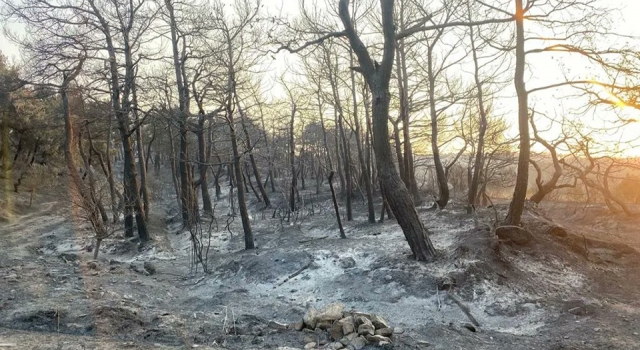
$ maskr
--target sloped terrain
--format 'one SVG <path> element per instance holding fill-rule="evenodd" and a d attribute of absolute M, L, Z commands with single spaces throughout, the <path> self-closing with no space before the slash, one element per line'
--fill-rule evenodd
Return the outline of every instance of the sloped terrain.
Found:
<path fill-rule="evenodd" d="M 104 242 L 97 262 L 92 261 L 92 243 L 87 228 L 68 217 L 71 210 L 51 197 L 30 209 L 23 205 L 10 221 L 0 223 L 0 342 L 14 348 L 98 349 L 115 348 L 226 348 L 230 349 L 303 348 L 309 339 L 305 332 L 273 326 L 270 321 L 292 325 L 301 320 L 307 310 L 341 302 L 346 309 L 380 314 L 398 331 L 384 348 L 407 349 L 604 349 L 635 349 L 640 347 L 638 305 L 640 286 L 638 252 L 622 243 L 606 244 L 607 238 L 585 237 L 565 224 L 565 236 L 541 228 L 554 223 L 533 208 L 525 216 L 525 226 L 534 234 L 531 242 L 522 246 L 498 240 L 489 226 L 494 209 L 483 209 L 480 213 L 481 226 L 474 228 L 474 219 L 455 206 L 440 212 L 419 208 L 439 255 L 435 262 L 423 263 L 412 261 L 401 231 L 393 219 L 380 224 L 366 224 L 364 212 L 356 211 L 356 221 L 345 224 L 347 240 L 340 239 L 328 198 L 308 194 L 305 209 L 288 221 L 276 208 L 263 211 L 257 202 L 252 204 L 254 230 L 258 249 L 244 252 L 240 221 L 226 215 L 229 210 L 224 199 L 216 204 L 217 221 L 211 224 L 209 255 L 209 273 L 197 272 L 191 260 L 190 234 L 182 230 L 171 199 L 157 203 L 150 219 L 154 241 L 144 248 L 115 237 Z M 464 307 L 479 325 L 473 327 Z"/>

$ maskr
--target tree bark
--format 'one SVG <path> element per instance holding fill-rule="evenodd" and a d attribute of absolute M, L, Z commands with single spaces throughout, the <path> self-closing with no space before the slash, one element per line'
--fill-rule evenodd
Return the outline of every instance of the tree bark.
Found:
<path fill-rule="evenodd" d="M 350 75 L 352 88 L 353 104 L 353 116 L 354 120 L 356 141 L 359 164 L 360 164 L 367 199 L 368 219 L 370 223 L 376 223 L 375 215 L 375 211 L 373 199 L 373 193 L 371 184 L 370 175 L 365 159 L 362 147 L 362 142 L 360 122 L 358 115 L 358 107 L 356 89 L 355 71 L 351 70 Z M 354 64 L 352 55 L 350 55 L 351 66 L 355 65 Z"/>
<path fill-rule="evenodd" d="M 295 155 L 294 132 L 294 126 L 295 116 L 297 109 L 296 104 L 293 104 L 292 109 L 289 128 L 289 156 L 291 175 L 291 180 L 289 202 L 290 211 L 293 212 L 296 210 L 295 194 L 297 190 L 297 175 L 295 165 Z"/>
<path fill-rule="evenodd" d="M 342 239 L 346 239 L 346 235 L 343 227 L 339 209 L 335 192 L 333 185 L 333 181 L 334 173 L 332 170 L 331 172 L 328 179 L 331 193 L 332 195 L 332 199 L 336 216 L 336 217 L 340 232 L 340 236 Z"/>
<path fill-rule="evenodd" d="M 390 98 L 389 84 L 395 51 L 395 27 L 393 21 L 394 0 L 381 0 L 382 24 L 384 39 L 384 47 L 382 64 L 377 65 L 371 58 L 368 51 L 354 29 L 348 10 L 348 0 L 340 0 L 339 7 L 339 13 L 351 46 L 358 58 L 360 66 L 372 93 L 371 97 L 374 139 L 374 145 L 379 177 L 381 181 L 390 206 L 411 248 L 414 258 L 421 261 L 429 260 L 435 257 L 436 252 L 428 236 L 428 232 L 419 217 L 409 193 L 398 173 L 394 165 L 389 139 L 388 123 Z"/>
<path fill-rule="evenodd" d="M 524 81 L 525 63 L 524 11 L 522 0 L 515 0 L 516 8 L 515 23 L 516 21 L 516 65 L 514 82 L 517 94 L 518 104 L 518 118 L 520 142 L 519 143 L 519 154 L 516 181 L 513 196 L 505 222 L 506 224 L 516 226 L 520 225 L 522 215 L 527 194 L 530 151 L 529 119 L 528 112 L 528 94 Z"/>

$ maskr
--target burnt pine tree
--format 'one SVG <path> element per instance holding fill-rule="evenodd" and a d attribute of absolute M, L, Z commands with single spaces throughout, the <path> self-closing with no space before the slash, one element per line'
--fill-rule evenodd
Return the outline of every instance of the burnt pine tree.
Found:
<path fill-rule="evenodd" d="M 411 248 L 415 259 L 423 261 L 432 259 L 435 255 L 435 250 L 428 236 L 428 232 L 419 218 L 412 199 L 399 174 L 394 164 L 389 139 L 388 121 L 390 98 L 389 86 L 396 48 L 396 35 L 393 20 L 394 0 L 380 0 L 382 17 L 382 27 L 384 39 L 383 61 L 379 64 L 372 59 L 369 52 L 355 30 L 349 12 L 349 0 L 339 0 L 339 14 L 351 47 L 358 59 L 360 66 L 356 69 L 363 74 L 371 93 L 374 145 L 378 175 L 380 179 L 389 204 Z"/>

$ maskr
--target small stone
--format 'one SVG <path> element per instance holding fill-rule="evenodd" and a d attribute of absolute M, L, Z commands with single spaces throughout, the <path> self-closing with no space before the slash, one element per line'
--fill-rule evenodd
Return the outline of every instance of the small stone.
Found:
<path fill-rule="evenodd" d="M 345 335 L 352 333 L 354 333 L 356 330 L 353 317 L 350 316 L 343 318 L 336 322 L 342 326 L 342 333 Z"/>
<path fill-rule="evenodd" d="M 374 314 L 372 314 L 370 318 L 369 318 L 371 322 L 376 329 L 389 328 L 390 328 L 388 322 L 381 317 L 381 316 Z"/>
<path fill-rule="evenodd" d="M 301 319 L 301 321 L 294 323 L 288 325 L 288 328 L 291 329 L 298 331 L 301 331 L 304 327 L 304 323 Z"/>
<path fill-rule="evenodd" d="M 380 328 L 382 329 L 378 329 L 375 331 L 375 335 L 379 335 L 385 337 L 391 337 L 393 333 L 394 330 L 391 328 Z"/>
<path fill-rule="evenodd" d="M 328 349 L 334 350 L 338 350 L 344 348 L 344 345 L 340 342 L 332 342 L 328 347 Z"/>
<path fill-rule="evenodd" d="M 344 346 L 349 345 L 357 336 L 357 334 L 355 333 L 351 333 L 340 339 L 340 341 Z"/>
<path fill-rule="evenodd" d="M 316 327 L 317 321 L 317 317 L 318 311 L 314 308 L 310 308 L 304 316 L 303 319 L 304 324 L 310 329 L 315 329 Z"/>
<path fill-rule="evenodd" d="M 146 261 L 143 265 L 144 269 L 149 275 L 153 275 L 156 273 L 156 269 L 154 265 L 150 262 Z"/>
<path fill-rule="evenodd" d="M 89 269 L 96 270 L 98 267 L 97 263 L 94 261 L 89 261 L 87 264 L 87 266 Z"/>
<path fill-rule="evenodd" d="M 328 306 L 318 312 L 317 317 L 317 321 L 328 321 L 332 322 L 338 320 L 342 318 L 344 309 L 344 305 L 340 303 L 335 303 Z"/>
<path fill-rule="evenodd" d="M 331 339 L 335 341 L 340 340 L 344 335 L 343 330 L 343 326 L 339 321 L 332 323 L 331 330 Z"/>
<path fill-rule="evenodd" d="M 347 269 L 352 268 L 356 266 L 356 264 L 355 260 L 351 257 L 347 257 L 339 260 L 340 265 L 343 269 Z"/>
<path fill-rule="evenodd" d="M 386 337 L 379 335 L 367 335 L 366 338 L 367 341 L 374 344 L 377 344 L 381 342 L 391 342 L 391 340 L 387 337 Z"/>
<path fill-rule="evenodd" d="M 305 350 L 308 349 L 312 349 L 316 348 L 317 344 L 314 342 L 309 342 L 311 343 L 307 343 L 304 348 Z"/>
<path fill-rule="evenodd" d="M 393 277 L 390 275 L 385 275 L 384 278 L 385 281 L 389 282 L 393 280 Z"/>
<path fill-rule="evenodd" d="M 359 317 L 356 322 L 360 324 L 358 327 L 358 334 L 361 335 L 374 335 L 375 331 L 375 330 L 374 326 L 370 320 L 364 317 Z"/>
<path fill-rule="evenodd" d="M 268 324 L 269 327 L 273 329 L 280 330 L 286 330 L 288 327 L 288 325 L 286 324 L 271 320 Z"/>
<path fill-rule="evenodd" d="M 393 333 L 396 334 L 402 334 L 406 331 L 402 328 L 400 327 L 397 327 L 393 328 Z"/>
<path fill-rule="evenodd" d="M 354 347 L 355 350 L 359 350 L 365 347 L 368 343 L 366 339 L 363 337 L 362 336 L 355 338 L 350 345 Z"/>
<path fill-rule="evenodd" d="M 331 321 L 327 321 L 323 320 L 324 321 L 319 321 L 315 327 L 321 330 L 326 330 L 331 328 L 332 327 L 332 323 Z"/>

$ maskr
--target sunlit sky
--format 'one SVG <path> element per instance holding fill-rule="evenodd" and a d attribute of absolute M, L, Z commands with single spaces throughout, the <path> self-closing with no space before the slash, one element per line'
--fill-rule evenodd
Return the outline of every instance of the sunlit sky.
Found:
<path fill-rule="evenodd" d="M 562 88 L 535 94 L 530 97 L 530 107 L 551 116 L 559 116 L 571 114 L 584 105 L 584 101 L 578 101 L 565 98 L 560 98 L 571 93 L 570 88 Z M 559 66 L 558 55 L 553 56 L 545 54 L 528 57 L 529 68 L 527 82 L 527 88 L 531 88 L 563 81 L 563 71 Z M 640 14 L 640 0 L 618 0 L 604 2 L 611 4 L 612 9 L 621 9 L 619 21 L 616 25 L 617 32 L 629 35 L 640 35 L 640 27 L 638 23 L 638 14 Z M 634 123 L 625 127 L 624 131 L 600 136 L 608 141 L 613 149 L 616 143 L 621 143 L 620 147 L 626 155 L 640 156 L 640 148 L 633 145 L 625 145 L 625 140 L 635 139 L 640 133 L 640 123 Z M 495 103 L 496 113 L 503 114 L 511 126 L 510 134 L 517 135 L 515 90 L 510 85 Z M 585 124 L 600 127 L 606 124 L 600 120 L 615 119 L 616 113 L 601 108 L 582 115 L 576 117 Z M 269 12 L 277 12 L 281 9 L 290 13 L 297 8 L 297 1 L 291 0 L 262 0 Z M 0 33 L 0 51 L 12 61 L 20 62 L 20 54 L 15 45 L 7 40 L 4 33 Z M 297 60 L 294 55 L 282 54 L 277 56 L 277 61 L 271 65 L 275 70 L 281 70 L 286 66 Z M 640 112 L 631 108 L 617 108 L 617 114 L 627 118 L 640 119 Z M 561 58 L 565 64 L 574 65 L 573 69 L 581 76 L 580 71 L 583 67 L 579 61 L 572 62 L 570 58 Z M 20 32 L 21 27 L 13 23 L 3 23 L 3 29 Z M 554 127 L 546 133 L 548 138 L 554 138 Z M 638 48 L 640 51 L 640 39 L 638 39 Z M 288 5 L 296 2 L 296 6 Z M 278 91 L 277 87 L 271 91 Z"/>

